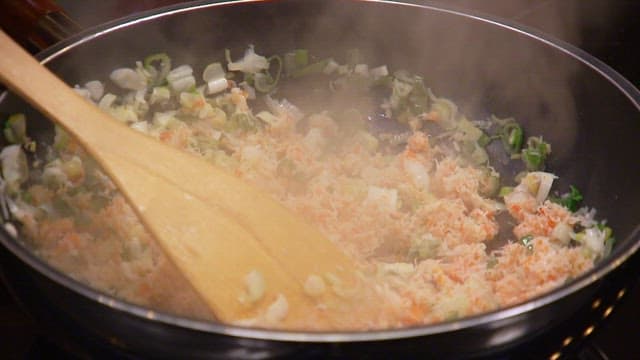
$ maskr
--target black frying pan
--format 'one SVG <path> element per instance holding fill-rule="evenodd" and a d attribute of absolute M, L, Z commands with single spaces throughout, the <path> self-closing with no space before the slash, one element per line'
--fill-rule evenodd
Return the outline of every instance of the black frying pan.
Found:
<path fill-rule="evenodd" d="M 107 24 L 81 33 L 38 55 L 42 60 L 70 84 L 81 83 L 157 51 L 167 51 L 176 62 L 203 66 L 206 59 L 221 58 L 224 47 L 239 53 L 248 43 L 254 43 L 265 53 L 278 53 L 294 48 L 307 48 L 319 55 L 333 55 L 358 46 L 368 58 L 390 66 L 424 74 L 425 82 L 438 93 L 463 105 L 463 112 L 483 117 L 489 113 L 517 118 L 530 134 L 541 134 L 554 146 L 548 169 L 560 176 L 561 189 L 575 183 L 585 194 L 585 203 L 595 206 L 615 231 L 618 242 L 611 255 L 591 271 L 556 290 L 522 304 L 491 313 L 435 325 L 388 331 L 338 333 L 308 333 L 249 329 L 198 321 L 160 313 L 150 316 L 148 310 L 99 293 L 50 268 L 5 233 L 0 232 L 0 254 L 3 277 L 23 303 L 44 324 L 54 324 L 75 339 L 99 349 L 137 355 L 180 357 L 258 358 L 278 356 L 356 357 L 389 354 L 404 356 L 428 355 L 439 358 L 495 355 L 529 342 L 525 351 L 547 357 L 572 348 L 620 297 L 628 283 L 637 279 L 640 201 L 640 163 L 633 160 L 640 127 L 640 92 L 606 65 L 576 48 L 517 25 L 428 5 L 421 6 L 379 1 L 285 0 L 211 4 L 201 3 L 171 7 Z M 25 104 L 9 94 L 2 94 L 0 113 L 25 112 Z M 46 139 L 52 127 L 43 119 L 33 135 Z M 536 346 L 535 339 L 541 334 L 555 334 L 544 346 Z"/>

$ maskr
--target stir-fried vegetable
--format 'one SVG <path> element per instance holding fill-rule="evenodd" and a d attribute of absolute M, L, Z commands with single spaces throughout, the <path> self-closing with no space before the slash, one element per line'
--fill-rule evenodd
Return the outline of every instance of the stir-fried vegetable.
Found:
<path fill-rule="evenodd" d="M 436 96 L 420 75 L 367 62 L 360 50 L 350 50 L 345 57 L 319 58 L 305 48 L 265 57 L 249 45 L 242 58 L 233 61 L 228 49 L 224 59 L 209 59 L 200 65 L 178 64 L 165 53 L 153 54 L 133 66 L 115 69 L 106 81 L 93 80 L 75 88 L 78 93 L 133 129 L 200 157 L 269 193 L 318 228 L 364 268 L 360 276 L 383 301 L 375 305 L 376 317 L 345 316 L 345 326 L 352 330 L 432 323 L 485 312 L 527 300 L 583 273 L 612 251 L 614 240 L 611 228 L 595 220 L 593 210 L 579 207 L 584 197 L 574 186 L 562 197 L 550 196 L 557 176 L 543 170 L 552 148 L 541 137 L 525 134 L 525 127 L 512 118 L 474 119 L 449 99 Z M 197 296 L 181 281 L 112 183 L 64 130 L 56 127 L 52 148 L 35 154 L 25 116 L 17 113 L 4 121 L 4 136 L 9 144 L 0 151 L 2 211 L 16 223 L 38 255 L 77 278 L 130 301 L 192 316 L 207 316 L 208 310 L 198 312 Z M 240 294 L 232 294 L 249 316 L 240 324 L 280 327 L 294 303 L 275 291 L 258 267 L 247 274 Z M 328 291 L 347 299 L 357 295 L 333 273 L 309 275 L 303 285 L 306 297 L 328 311 L 339 311 L 325 301 Z M 318 94 L 327 108 L 304 104 Z M 518 175 L 496 172 L 505 165 L 513 165 Z M 258 312 L 258 303 L 268 304 L 266 311 Z M 497 151 L 500 163 L 491 158 Z"/>
<path fill-rule="evenodd" d="M 527 148 L 522 150 L 522 159 L 526 166 L 528 170 L 532 171 L 544 169 L 546 159 L 550 152 L 551 148 L 549 144 L 543 141 L 541 137 L 530 137 L 527 141 Z"/>
<path fill-rule="evenodd" d="M 579 190 L 574 186 L 570 184 L 570 191 L 560 197 L 555 197 L 551 198 L 551 200 L 561 205 L 574 212 L 578 210 L 579 206 L 583 199 L 583 197 Z"/>

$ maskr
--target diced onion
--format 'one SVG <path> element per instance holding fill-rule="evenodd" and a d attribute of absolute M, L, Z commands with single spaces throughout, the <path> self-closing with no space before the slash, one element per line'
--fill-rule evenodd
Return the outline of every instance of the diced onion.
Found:
<path fill-rule="evenodd" d="M 148 133 L 148 122 L 144 121 L 139 121 L 131 124 L 130 127 L 133 129 L 143 133 Z"/>
<path fill-rule="evenodd" d="M 604 247 L 604 243 L 606 235 L 605 232 L 600 230 L 596 226 L 591 228 L 585 229 L 584 244 L 596 254 L 602 254 Z"/>
<path fill-rule="evenodd" d="M 104 92 L 104 85 L 99 81 L 96 80 L 92 81 L 86 82 L 84 86 L 88 91 L 92 100 L 97 101 L 103 96 Z"/>
<path fill-rule="evenodd" d="M 207 84 L 207 89 L 209 94 L 214 94 L 220 92 L 224 90 L 228 87 L 228 82 L 225 76 L 225 72 L 220 63 L 213 63 L 208 65 L 205 69 L 203 73 L 203 79 Z"/>
<path fill-rule="evenodd" d="M 332 59 L 330 59 L 327 63 L 327 64 L 323 70 L 324 73 L 327 74 L 331 74 L 336 71 L 338 70 L 339 64 Z"/>
<path fill-rule="evenodd" d="M 304 114 L 294 105 L 285 99 L 283 99 L 279 102 L 267 95 L 265 98 L 265 102 L 270 111 L 278 116 L 287 116 L 291 117 L 294 121 L 298 121 L 304 117 Z"/>
<path fill-rule="evenodd" d="M 27 180 L 28 176 L 28 171 L 27 158 L 20 145 L 15 144 L 4 147 L 0 153 L 0 159 L 2 166 L 2 176 L 11 190 L 18 190 L 21 183 Z"/>
<path fill-rule="evenodd" d="M 368 76 L 369 74 L 368 64 L 356 64 L 354 68 L 354 73 L 360 75 L 364 76 Z"/>
<path fill-rule="evenodd" d="M 231 71 L 239 71 L 247 73 L 255 73 L 269 68 L 269 63 L 266 57 L 262 56 L 256 54 L 252 45 L 245 51 L 244 57 L 240 60 L 235 62 L 230 62 L 228 65 L 228 69 Z"/>
<path fill-rule="evenodd" d="M 532 174 L 538 178 L 539 184 L 536 195 L 536 199 L 539 204 L 543 203 L 547 198 L 551 189 L 554 179 L 558 177 L 553 174 L 545 172 L 535 172 L 530 174 Z"/>
<path fill-rule="evenodd" d="M 376 80 L 380 78 L 388 75 L 389 73 L 386 65 L 385 65 L 378 67 L 374 68 L 369 71 L 370 75 L 372 76 L 374 80 Z"/>
<path fill-rule="evenodd" d="M 196 82 L 195 78 L 193 75 L 193 70 L 191 66 L 187 65 L 182 65 L 174 69 L 169 72 L 166 78 L 170 86 L 174 91 L 179 92 L 186 91 L 196 86 Z"/>
<path fill-rule="evenodd" d="M 98 106 L 101 109 L 106 110 L 112 107 L 113 104 L 117 98 L 114 94 L 108 93 L 103 96 L 101 100 L 99 101 Z"/>
<path fill-rule="evenodd" d="M 89 91 L 86 88 L 80 87 L 76 85 L 73 89 L 75 93 L 88 100 L 92 99 L 91 98 L 91 95 Z"/>
<path fill-rule="evenodd" d="M 278 118 L 278 117 L 267 111 L 262 111 L 255 115 L 259 119 L 270 125 L 276 125 L 282 121 Z"/>
<path fill-rule="evenodd" d="M 110 74 L 110 78 L 114 83 L 120 87 L 125 89 L 136 90 L 140 90 L 146 88 L 146 78 L 134 70 L 129 68 L 120 68 L 115 70 Z"/>
<path fill-rule="evenodd" d="M 571 239 L 571 235 L 573 231 L 573 230 L 568 224 L 564 223 L 558 223 L 554 228 L 551 233 L 551 237 L 558 240 L 562 245 L 568 245 Z"/>
<path fill-rule="evenodd" d="M 408 263 L 399 262 L 397 263 L 386 263 L 380 264 L 379 270 L 384 274 L 396 275 L 401 276 L 408 276 L 412 274 L 415 270 L 414 264 Z"/>
<path fill-rule="evenodd" d="M 149 101 L 152 105 L 153 104 L 169 100 L 171 96 L 170 89 L 164 86 L 160 86 L 162 87 L 154 87 L 150 96 Z"/>

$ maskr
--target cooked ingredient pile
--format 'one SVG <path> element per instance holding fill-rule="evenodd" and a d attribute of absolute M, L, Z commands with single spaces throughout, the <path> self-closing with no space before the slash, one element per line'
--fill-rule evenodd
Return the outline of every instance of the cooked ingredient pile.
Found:
<path fill-rule="evenodd" d="M 585 272 L 610 252 L 613 241 L 611 229 L 594 219 L 594 209 L 579 208 L 582 196 L 576 187 L 560 197 L 551 191 L 555 176 L 543 170 L 552 147 L 540 137 L 525 137 L 524 129 L 513 119 L 470 120 L 449 100 L 435 96 L 419 76 L 403 71 L 389 72 L 386 66 L 369 67 L 355 49 L 341 63 L 333 59 L 315 59 L 303 48 L 266 59 L 249 47 L 242 58 L 234 62 L 228 50 L 225 62 L 208 64 L 199 74 L 190 65 L 173 66 L 167 54 L 154 54 L 130 68 L 115 69 L 107 81 L 90 81 L 75 90 L 129 127 L 203 158 L 268 192 L 295 213 L 300 214 L 364 267 L 361 276 L 375 284 L 381 315 L 370 319 L 354 319 L 352 329 L 400 327 L 451 320 L 519 303 L 552 289 Z M 67 274 L 98 289 L 131 302 L 186 316 L 212 318 L 206 307 L 168 261 L 111 182 L 77 144 L 61 128 L 56 128 L 52 146 L 42 146 L 28 137 L 26 116 L 16 113 L 6 120 L 4 131 L 7 144 L 0 154 L 2 169 L 2 209 L 6 229 L 13 234 L 22 233 L 24 241 L 40 257 Z M 274 301 L 264 315 L 242 323 L 274 328 L 287 314 L 286 298 L 262 299 L 267 287 L 258 269 L 246 275 L 246 292 L 237 298 L 248 305 L 260 301 Z M 497 149 L 521 172 L 514 178 L 504 178 L 491 165 L 491 149 Z M 336 288 L 330 274 L 317 274 L 308 280 L 304 290 L 312 297 Z M 317 96 L 311 107 L 299 105 Z"/>

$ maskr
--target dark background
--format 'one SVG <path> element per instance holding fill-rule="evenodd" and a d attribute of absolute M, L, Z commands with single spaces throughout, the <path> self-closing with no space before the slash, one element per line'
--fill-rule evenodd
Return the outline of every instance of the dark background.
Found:
<path fill-rule="evenodd" d="M 543 31 L 555 37 L 575 45 L 592 54 L 622 74 L 636 86 L 640 87 L 640 11 L 640 1 L 628 0 L 450 0 L 441 2 L 464 9 L 470 9 L 508 19 Z M 640 339 L 640 287 L 636 286 L 634 290 L 629 292 L 604 325 L 593 333 L 590 348 L 579 355 L 580 359 L 602 358 L 609 359 L 640 359 L 640 352 L 636 349 Z M 40 333 L 38 325 L 29 318 L 12 299 L 6 289 L 0 285 L 0 348 L 3 352 L 0 357 L 11 358 L 35 358 L 56 356 L 57 349 L 47 342 L 46 336 Z M 58 4 L 83 28 L 99 24 L 135 12 L 180 2 L 175 0 L 57 0 Z M 4 5 L 9 0 L 0 0 L 0 5 Z"/>

